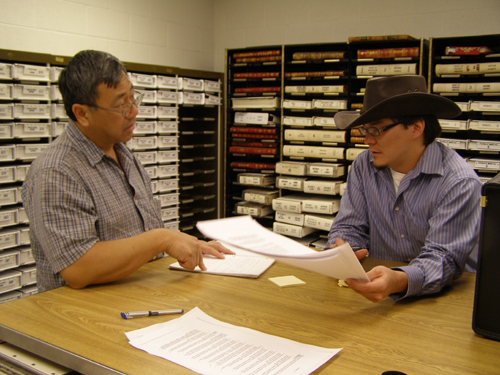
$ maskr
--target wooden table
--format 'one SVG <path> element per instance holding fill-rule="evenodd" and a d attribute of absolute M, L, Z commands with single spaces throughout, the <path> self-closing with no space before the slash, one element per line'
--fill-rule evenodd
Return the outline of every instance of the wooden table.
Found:
<path fill-rule="evenodd" d="M 145 265 L 138 271 L 119 282 L 77 290 L 65 287 L 0 305 L 0 339 L 88 375 L 113 374 L 193 374 L 190 370 L 130 346 L 124 333 L 179 317 L 171 315 L 125 320 L 119 316 L 122 311 L 183 308 L 188 311 L 197 306 L 212 317 L 231 324 L 242 326 L 308 344 L 332 348 L 344 348 L 338 355 L 317 370 L 315 374 L 378 375 L 387 370 L 398 370 L 409 375 L 442 374 L 472 374 L 483 375 L 500 373 L 500 343 L 477 336 L 471 328 L 475 274 L 465 274 L 452 287 L 432 297 L 414 298 L 396 303 L 389 299 L 373 304 L 348 288 L 340 288 L 334 279 L 280 263 L 277 263 L 258 279 L 228 277 L 168 270 L 168 265 L 175 260 L 166 258 Z M 270 282 L 268 277 L 294 275 L 306 282 L 303 286 L 280 288 Z M 396 262 L 378 261 L 370 258 L 363 261 L 364 268 L 371 269 L 376 262 L 391 266 Z"/>

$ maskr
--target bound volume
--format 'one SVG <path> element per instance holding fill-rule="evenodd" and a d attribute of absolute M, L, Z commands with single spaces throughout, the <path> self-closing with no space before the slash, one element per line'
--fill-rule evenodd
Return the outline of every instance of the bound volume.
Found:
<path fill-rule="evenodd" d="M 346 52 L 342 51 L 331 51 L 327 52 L 297 52 L 292 55 L 293 60 L 317 60 L 336 59 L 340 59 L 344 58 Z"/>
<path fill-rule="evenodd" d="M 374 49 L 365 49 L 361 50 L 361 49 L 357 51 L 357 59 L 374 58 L 385 58 L 408 57 L 418 57 L 419 53 L 419 47 L 409 47 L 407 48 L 396 48 Z"/>

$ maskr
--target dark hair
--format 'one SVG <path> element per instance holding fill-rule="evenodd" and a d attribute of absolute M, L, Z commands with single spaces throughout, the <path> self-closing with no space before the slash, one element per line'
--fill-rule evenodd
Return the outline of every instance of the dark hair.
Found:
<path fill-rule="evenodd" d="M 110 87 L 116 88 L 122 78 L 122 74 L 127 72 L 121 62 L 115 57 L 108 53 L 99 51 L 87 50 L 78 53 L 72 58 L 66 67 L 61 73 L 58 81 L 59 89 L 62 95 L 66 112 L 71 119 L 77 121 L 72 109 L 73 104 L 83 104 L 91 106 L 95 106 L 98 95 L 97 87 L 103 83 Z"/>
<path fill-rule="evenodd" d="M 441 126 L 437 118 L 433 115 L 425 115 L 423 116 L 407 116 L 398 118 L 397 121 L 401 122 L 403 126 L 407 127 L 417 121 L 421 119 L 425 122 L 424 137 L 424 143 L 426 147 L 435 140 L 441 133 Z"/>

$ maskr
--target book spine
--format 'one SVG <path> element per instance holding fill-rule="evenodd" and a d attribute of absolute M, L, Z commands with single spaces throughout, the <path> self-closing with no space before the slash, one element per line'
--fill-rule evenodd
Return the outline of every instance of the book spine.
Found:
<path fill-rule="evenodd" d="M 276 140 L 278 139 L 278 135 L 266 134 L 245 133 L 244 133 L 233 133 L 230 135 L 234 138 L 242 138 L 261 139 L 272 139 Z"/>
<path fill-rule="evenodd" d="M 247 52 L 235 53 L 233 54 L 233 58 L 238 58 L 255 57 L 272 56 L 276 56 L 281 55 L 281 50 L 268 50 L 264 51 L 257 51 Z"/>
<path fill-rule="evenodd" d="M 272 134 L 276 134 L 277 130 L 273 128 L 273 129 L 268 128 L 264 128 L 244 127 L 234 127 L 234 126 L 230 128 L 230 132 L 239 133 L 251 133 Z"/>
<path fill-rule="evenodd" d="M 493 52 L 486 46 L 447 46 L 445 49 L 445 55 L 478 55 L 489 54 L 487 53 Z"/>
<path fill-rule="evenodd" d="M 451 74 L 479 74 L 479 64 L 436 64 L 435 71 L 436 75 Z"/>
<path fill-rule="evenodd" d="M 366 49 L 357 51 L 357 59 L 370 58 L 384 58 L 407 57 L 418 57 L 419 51 L 419 47 L 409 47 L 407 48 L 397 48 L 375 49 Z"/>
<path fill-rule="evenodd" d="M 336 59 L 340 59 L 344 58 L 345 54 L 345 52 L 341 51 L 331 51 L 327 52 L 297 52 L 292 55 L 293 60 L 315 60 Z"/>
<path fill-rule="evenodd" d="M 364 144 L 365 137 L 352 137 L 351 135 L 350 141 L 351 143 L 360 144 Z"/>
<path fill-rule="evenodd" d="M 229 152 L 231 153 L 244 154 L 252 154 L 271 155 L 276 155 L 276 149 L 268 148 L 264 148 L 244 147 L 235 147 L 233 146 L 229 148 Z"/>
<path fill-rule="evenodd" d="M 362 109 L 363 105 L 363 103 L 351 103 L 351 109 Z"/>
<path fill-rule="evenodd" d="M 495 73 L 499 73 L 500 71 L 500 62 L 495 62 L 493 63 L 480 63 L 479 66 L 479 73 L 482 74 Z"/>
<path fill-rule="evenodd" d="M 316 72 L 295 72 L 285 73 L 285 77 L 289 78 L 296 77 L 317 77 L 338 76 L 345 76 L 345 72 L 343 71 L 318 71 Z"/>
<path fill-rule="evenodd" d="M 358 65 L 356 68 L 356 75 L 368 75 L 372 76 L 377 75 L 383 76 L 390 75 L 413 74 L 417 74 L 416 73 L 417 64 L 389 64 L 385 65 Z"/>
<path fill-rule="evenodd" d="M 276 165 L 272 164 L 261 163 L 247 162 L 231 162 L 230 167 L 234 168 L 238 168 L 259 169 L 265 169 L 274 170 Z"/>
<path fill-rule="evenodd" d="M 362 135 L 358 128 L 353 128 L 351 129 L 350 130 L 350 135 L 353 136 L 361 137 Z"/>
<path fill-rule="evenodd" d="M 383 35 L 381 36 L 364 36 L 348 37 L 348 41 L 351 42 L 376 41 L 380 41 L 399 40 L 414 40 L 415 38 L 408 35 Z"/>
<path fill-rule="evenodd" d="M 279 72 L 254 72 L 252 73 L 236 73 L 232 76 L 235 78 L 275 78 L 279 77 Z"/>
<path fill-rule="evenodd" d="M 285 86 L 285 92 L 290 93 L 345 93 L 345 85 L 335 85 L 333 86 Z"/>
<path fill-rule="evenodd" d="M 244 88 L 235 88 L 235 93 L 254 93 L 273 92 L 280 92 L 281 88 L 279 87 L 248 87 Z"/>
<path fill-rule="evenodd" d="M 454 93 L 471 93 L 494 92 L 500 92 L 500 82 L 489 82 L 485 83 L 439 83 L 433 84 L 433 92 Z"/>
<path fill-rule="evenodd" d="M 231 144 L 231 146 L 243 147 L 253 147 L 270 148 L 274 148 L 276 147 L 276 143 L 272 142 L 273 143 L 253 142 L 233 141 Z"/>
<path fill-rule="evenodd" d="M 235 61 L 237 63 L 244 63 L 263 62 L 270 62 L 281 61 L 281 56 L 265 56 L 263 57 L 252 57 L 240 58 L 236 58 Z"/>

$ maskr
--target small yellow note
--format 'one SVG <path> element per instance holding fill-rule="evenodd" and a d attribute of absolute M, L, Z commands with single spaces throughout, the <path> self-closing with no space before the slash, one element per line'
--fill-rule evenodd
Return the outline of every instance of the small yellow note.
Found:
<path fill-rule="evenodd" d="M 307 283 L 303 281 L 294 276 L 281 276 L 283 277 L 279 277 L 269 278 L 270 281 L 274 283 L 280 287 L 284 287 L 298 285 L 304 285 Z"/>

